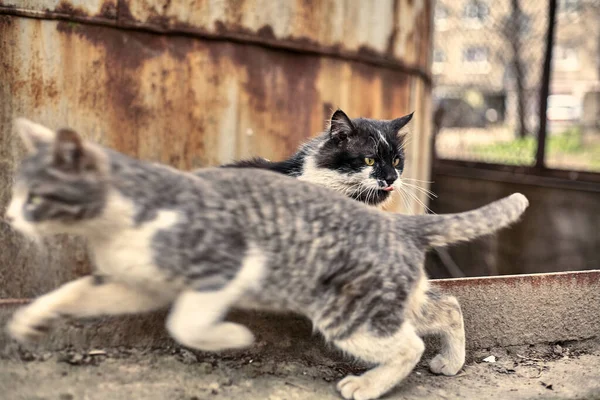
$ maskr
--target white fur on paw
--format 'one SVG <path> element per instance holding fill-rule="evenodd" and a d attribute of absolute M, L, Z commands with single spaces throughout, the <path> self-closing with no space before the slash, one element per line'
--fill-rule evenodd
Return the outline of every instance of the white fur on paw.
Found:
<path fill-rule="evenodd" d="M 373 385 L 373 384 L 365 375 L 361 376 L 357 376 L 349 375 L 340 381 L 337 386 L 338 391 L 339 391 L 344 399 L 351 400 L 369 400 L 376 399 L 382 395 L 381 390 Z"/>
<path fill-rule="evenodd" d="M 29 307 L 26 307 L 16 312 L 8 324 L 7 330 L 11 337 L 22 343 L 32 343 L 39 340 L 48 333 L 52 322 L 55 318 L 35 311 L 36 310 Z"/>
<path fill-rule="evenodd" d="M 431 360 L 430 365 L 430 369 L 433 373 L 437 374 L 441 374 L 449 376 L 455 375 L 459 372 L 462 367 L 464 363 L 464 358 L 455 357 L 454 359 L 445 357 L 441 354 L 438 354 Z"/>
<path fill-rule="evenodd" d="M 188 343 L 182 343 L 185 345 L 204 351 L 218 351 L 230 349 L 237 349 L 249 347 L 254 341 L 254 336 L 248 328 L 239 324 L 228 322 L 224 322 L 210 328 L 210 331 Z"/>
<path fill-rule="evenodd" d="M 223 349 L 245 348 L 251 346 L 254 342 L 255 338 L 252 332 L 244 326 L 239 324 L 228 322 L 224 322 L 215 328 L 222 337 L 223 341 Z"/>

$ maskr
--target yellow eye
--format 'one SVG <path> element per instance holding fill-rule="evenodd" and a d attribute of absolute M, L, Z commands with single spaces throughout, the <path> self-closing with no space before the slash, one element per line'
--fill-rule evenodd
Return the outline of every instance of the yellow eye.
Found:
<path fill-rule="evenodd" d="M 42 203 L 42 199 L 40 196 L 32 195 L 29 200 L 29 204 L 36 205 L 36 206 Z"/>
<path fill-rule="evenodd" d="M 367 165 L 369 166 L 373 166 L 375 162 L 376 161 L 372 158 L 365 158 L 364 160 Z"/>
<path fill-rule="evenodd" d="M 397 158 L 395 159 L 394 159 L 393 163 L 393 167 L 395 167 L 399 165 L 400 161 L 400 160 L 401 159 Z"/>

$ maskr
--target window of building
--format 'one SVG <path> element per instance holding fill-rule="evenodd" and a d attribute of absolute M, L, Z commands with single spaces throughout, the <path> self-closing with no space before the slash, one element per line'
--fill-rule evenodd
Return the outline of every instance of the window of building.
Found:
<path fill-rule="evenodd" d="M 580 0 L 560 0 L 558 5 L 558 9 L 559 13 L 564 14 L 571 14 L 576 13 L 579 11 L 580 5 Z"/>
<path fill-rule="evenodd" d="M 468 63 L 475 63 L 488 62 L 488 58 L 489 52 L 487 48 L 483 46 L 471 46 L 466 48 L 463 52 L 463 62 Z"/>
<path fill-rule="evenodd" d="M 489 49 L 484 46 L 469 46 L 464 49 L 462 55 L 462 60 L 465 73 L 474 73 L 478 74 L 485 73 L 489 72 L 490 67 L 489 56 Z"/>
<path fill-rule="evenodd" d="M 480 0 L 471 0 L 465 4 L 463 15 L 464 19 L 467 24 L 472 27 L 479 27 L 485 24 L 489 15 L 489 9 L 488 5 L 484 2 Z"/>
<path fill-rule="evenodd" d="M 434 49 L 433 54 L 432 73 L 435 74 L 440 74 L 443 72 L 445 61 L 446 63 L 446 55 L 444 51 L 440 49 Z"/>
<path fill-rule="evenodd" d="M 574 71 L 579 69 L 579 60 L 577 48 L 573 45 L 567 44 L 560 45 L 555 45 L 553 52 L 553 58 L 554 68 L 559 71 Z"/>
<path fill-rule="evenodd" d="M 435 62 L 442 63 L 446 61 L 446 56 L 444 51 L 440 49 L 435 49 L 433 53 L 433 62 Z"/>
<path fill-rule="evenodd" d="M 434 21 L 436 30 L 446 30 L 448 23 L 449 11 L 447 7 L 445 6 L 438 0 L 435 7 L 434 14 Z"/>

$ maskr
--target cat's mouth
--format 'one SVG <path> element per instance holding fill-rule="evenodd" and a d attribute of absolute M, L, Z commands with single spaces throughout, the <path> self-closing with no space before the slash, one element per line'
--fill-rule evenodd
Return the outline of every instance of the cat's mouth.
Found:
<path fill-rule="evenodd" d="M 388 192 L 393 191 L 394 189 L 394 187 L 392 186 L 388 186 L 384 188 L 381 188 L 381 190 Z"/>

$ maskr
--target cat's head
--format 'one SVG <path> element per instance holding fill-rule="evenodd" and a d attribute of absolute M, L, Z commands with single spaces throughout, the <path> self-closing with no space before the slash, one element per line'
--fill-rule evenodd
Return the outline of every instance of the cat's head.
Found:
<path fill-rule="evenodd" d="M 55 132 L 43 126 L 24 119 L 16 119 L 15 126 L 25 145 L 28 154 L 19 167 L 13 187 L 12 198 L 7 210 L 5 218 L 15 229 L 29 236 L 36 237 L 58 233 L 70 233 L 80 221 L 92 220 L 100 215 L 105 204 L 108 190 L 108 165 L 105 155 L 100 147 L 83 141 L 77 133 L 69 129 L 61 129 Z"/>
<path fill-rule="evenodd" d="M 326 139 L 315 153 L 312 162 L 303 172 L 309 176 L 307 181 L 314 177 L 319 183 L 342 192 L 350 197 L 368 204 L 377 205 L 387 200 L 397 184 L 404 169 L 405 153 L 403 148 L 405 136 L 401 131 L 411 121 L 412 113 L 393 120 L 377 120 L 360 118 L 351 119 L 341 110 L 336 110 L 332 117 L 329 131 Z M 317 170 L 311 171 L 311 167 Z"/>

